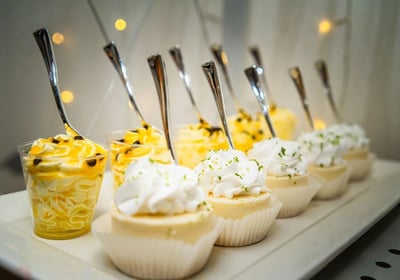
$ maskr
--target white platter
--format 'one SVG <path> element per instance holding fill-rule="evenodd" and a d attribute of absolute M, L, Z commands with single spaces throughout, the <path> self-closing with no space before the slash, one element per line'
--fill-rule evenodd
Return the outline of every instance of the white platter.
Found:
<path fill-rule="evenodd" d="M 374 164 L 373 171 L 367 179 L 361 182 L 351 183 L 348 191 L 340 198 L 329 201 L 312 201 L 306 211 L 297 217 L 286 219 L 279 219 L 275 221 L 266 239 L 254 245 L 238 248 L 225 248 L 215 246 L 208 262 L 202 271 L 191 279 L 304 279 L 311 277 L 373 225 L 400 202 L 400 162 L 377 159 Z M 24 191 L 0 196 L 0 264 L 19 275 L 42 279 L 132 279 L 117 270 L 103 250 L 99 242 L 90 233 L 76 239 L 59 241 L 42 239 L 34 235 L 32 228 L 27 193 Z M 110 206 L 112 193 L 111 176 L 107 172 L 96 212 L 96 217 L 105 212 Z"/>

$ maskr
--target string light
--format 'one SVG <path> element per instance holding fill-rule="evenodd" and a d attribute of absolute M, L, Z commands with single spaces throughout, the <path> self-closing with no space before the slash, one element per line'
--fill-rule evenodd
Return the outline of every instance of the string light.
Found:
<path fill-rule="evenodd" d="M 74 96 L 73 92 L 72 92 L 68 90 L 65 90 L 61 92 L 61 98 L 64 103 L 71 103 L 73 101 L 74 97 Z"/>
<path fill-rule="evenodd" d="M 116 20 L 114 24 L 115 29 L 119 31 L 122 31 L 126 29 L 127 24 L 125 20 L 121 18 L 120 18 Z"/>
<path fill-rule="evenodd" d="M 56 32 L 56 34 L 55 32 L 52 36 L 52 41 L 56 44 L 62 44 L 64 41 L 64 35 L 61 33 Z"/>

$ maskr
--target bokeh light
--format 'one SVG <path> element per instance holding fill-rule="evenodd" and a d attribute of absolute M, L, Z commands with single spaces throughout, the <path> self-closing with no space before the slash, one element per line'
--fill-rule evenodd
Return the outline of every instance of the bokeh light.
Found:
<path fill-rule="evenodd" d="M 120 18 L 116 20 L 114 24 L 115 29 L 119 31 L 122 31 L 126 29 L 127 24 L 125 20 L 121 18 Z"/>
<path fill-rule="evenodd" d="M 325 124 L 327 123 L 320 119 L 315 119 L 314 122 L 314 129 L 317 130 L 321 130 L 325 129 L 327 125 Z"/>
<path fill-rule="evenodd" d="M 52 41 L 56 44 L 62 44 L 64 41 L 64 35 L 61 33 L 56 32 L 56 34 L 55 32 L 52 36 Z"/>
<path fill-rule="evenodd" d="M 326 19 L 325 19 L 321 21 L 320 20 L 318 27 L 319 33 L 321 34 L 325 34 L 331 31 L 331 30 L 333 26 L 332 22 Z"/>
<path fill-rule="evenodd" d="M 61 98 L 64 103 L 71 103 L 73 101 L 74 97 L 74 96 L 73 92 L 72 92 L 68 90 L 65 90 L 61 92 Z"/>

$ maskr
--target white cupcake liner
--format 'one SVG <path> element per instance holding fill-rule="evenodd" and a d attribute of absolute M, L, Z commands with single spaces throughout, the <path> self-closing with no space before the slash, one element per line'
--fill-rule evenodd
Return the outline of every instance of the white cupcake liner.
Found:
<path fill-rule="evenodd" d="M 223 219 L 225 225 L 222 232 L 215 243 L 215 245 L 236 247 L 248 245 L 261 241 L 265 238 L 273 222 L 276 218 L 283 204 L 273 195 L 271 195 L 268 208 L 253 213 L 239 219 Z"/>
<path fill-rule="evenodd" d="M 278 218 L 287 218 L 296 216 L 302 213 L 306 208 L 312 199 L 319 190 L 321 185 L 311 181 L 307 185 L 294 187 L 274 188 L 272 189 L 272 193 L 283 203 L 282 207 L 277 217 Z"/>
<path fill-rule="evenodd" d="M 345 193 L 349 186 L 348 182 L 352 172 L 351 166 L 346 166 L 346 171 L 341 174 L 335 178 L 328 180 L 317 174 L 311 171 L 309 174 L 311 180 L 315 180 L 317 182 L 321 185 L 320 189 L 314 197 L 313 199 L 326 200 L 337 198 Z"/>
<path fill-rule="evenodd" d="M 213 217 L 215 225 L 212 231 L 204 235 L 193 244 L 186 243 L 180 240 L 168 239 L 142 238 L 124 235 L 112 232 L 111 221 L 111 215 L 106 213 L 94 221 L 92 225 L 92 231 L 95 237 L 99 239 L 108 255 L 119 270 L 131 276 L 146 279 L 177 279 L 187 277 L 201 270 L 206 263 L 209 257 L 215 241 L 222 230 L 224 225 L 218 217 Z"/>
<path fill-rule="evenodd" d="M 346 160 L 347 163 L 351 166 L 352 170 L 350 178 L 350 181 L 358 181 L 362 180 L 366 178 L 370 172 L 372 168 L 372 164 L 375 158 L 375 156 L 373 153 L 369 153 L 367 158 L 365 159 L 354 159 Z"/>

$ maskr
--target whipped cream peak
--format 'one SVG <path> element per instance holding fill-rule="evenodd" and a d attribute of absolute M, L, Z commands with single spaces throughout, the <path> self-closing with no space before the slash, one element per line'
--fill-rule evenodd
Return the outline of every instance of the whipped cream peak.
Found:
<path fill-rule="evenodd" d="M 311 164 L 316 165 L 323 167 L 328 167 L 338 165 L 343 163 L 343 155 L 347 152 L 348 148 L 348 144 L 344 140 L 341 134 L 338 134 L 331 130 L 326 129 L 326 130 L 315 131 L 307 133 L 302 134 L 299 138 L 299 142 L 302 146 L 303 153 L 308 159 Z"/>
<path fill-rule="evenodd" d="M 121 212 L 127 215 L 144 214 L 162 214 L 169 215 L 196 211 L 205 199 L 205 195 L 201 187 L 198 186 L 197 176 L 194 171 L 183 166 L 155 162 L 146 156 L 139 159 L 130 164 L 126 170 L 124 183 L 116 191 L 114 198 L 114 203 Z"/>
<path fill-rule="evenodd" d="M 267 175 L 276 176 L 285 176 L 302 175 L 306 173 L 308 161 L 303 156 L 300 145 L 295 141 L 289 141 L 274 137 L 276 138 L 267 139 L 254 144 L 253 148 L 248 153 L 249 156 L 257 159 L 265 167 Z"/>
<path fill-rule="evenodd" d="M 344 145 L 349 149 L 353 149 L 365 147 L 369 146 L 370 140 L 367 136 L 365 131 L 362 127 L 357 124 L 336 124 L 327 128 L 327 131 L 329 131 L 341 137 Z"/>
<path fill-rule="evenodd" d="M 239 195 L 257 195 L 268 190 L 265 184 L 265 174 L 263 171 L 263 167 L 256 159 L 250 159 L 242 152 L 238 150 L 229 149 L 227 150 L 213 150 L 208 153 L 205 159 L 198 164 L 194 170 L 198 175 L 199 179 L 199 185 L 203 187 L 205 191 L 217 197 L 222 196 L 228 198 L 232 198 Z"/>

